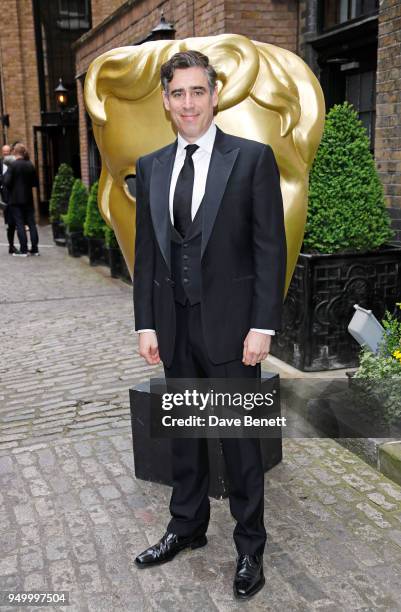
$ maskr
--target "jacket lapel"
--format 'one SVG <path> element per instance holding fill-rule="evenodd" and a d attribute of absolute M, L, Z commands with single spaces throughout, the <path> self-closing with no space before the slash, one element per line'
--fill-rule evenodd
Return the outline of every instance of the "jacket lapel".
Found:
<path fill-rule="evenodd" d="M 153 225 L 157 241 L 164 259 L 169 270 L 171 270 L 171 257 L 170 236 L 169 189 L 176 151 L 177 140 L 169 146 L 158 156 L 153 161 L 150 185 L 150 207 Z"/>
<path fill-rule="evenodd" d="M 217 128 L 216 136 L 209 167 L 202 207 L 202 233 L 201 258 L 206 249 L 227 184 L 240 148 L 233 148 L 224 132 Z M 163 150 L 153 161 L 150 185 L 150 205 L 152 220 L 157 241 L 164 259 L 169 270 L 171 270 L 170 224 L 169 201 L 169 191 L 177 144 L 177 140 Z"/>
<path fill-rule="evenodd" d="M 240 148 L 233 148 L 229 143 L 224 132 L 217 128 L 216 136 L 209 167 L 203 203 L 202 220 L 202 233 L 201 258 L 202 258 L 211 234 L 220 205 L 232 170 Z"/>

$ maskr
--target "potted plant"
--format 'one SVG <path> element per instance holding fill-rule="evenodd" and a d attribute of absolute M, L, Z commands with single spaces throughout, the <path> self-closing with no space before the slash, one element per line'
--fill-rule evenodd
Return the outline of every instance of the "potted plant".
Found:
<path fill-rule="evenodd" d="M 368 136 L 352 105 L 347 102 L 332 108 L 327 115 L 323 137 L 310 173 L 308 214 L 303 246 L 284 305 L 283 331 L 275 337 L 271 353 L 303 371 L 315 371 L 357 366 L 359 345 L 347 332 L 347 326 L 352 316 L 354 303 L 372 310 L 377 318 L 382 318 L 386 310 L 393 311 L 395 303 L 401 292 L 401 248 L 389 243 L 393 236 L 390 217 L 385 206 L 383 189 L 370 151 Z"/>
<path fill-rule="evenodd" d="M 390 428 L 400 424 L 401 420 L 401 303 L 397 303 L 398 310 L 395 315 L 387 311 L 382 321 L 384 329 L 383 339 L 376 354 L 372 353 L 367 347 L 362 347 L 360 351 L 360 360 L 358 370 L 349 376 L 349 383 L 356 401 L 371 418 L 378 429 Z"/>
<path fill-rule="evenodd" d="M 95 182 L 91 187 L 87 203 L 86 214 L 83 231 L 84 231 L 84 235 L 88 240 L 88 252 L 90 265 L 95 265 L 101 263 L 105 263 L 104 244 L 104 229 L 106 225 L 100 213 L 97 200 L 98 196 L 98 182 Z"/>
<path fill-rule="evenodd" d="M 52 227 L 53 238 L 57 245 L 61 246 L 65 246 L 65 229 L 61 219 L 61 215 L 66 213 L 67 211 L 69 199 L 74 181 L 74 178 L 72 169 L 67 163 L 62 163 L 59 167 L 58 171 L 53 182 L 52 191 L 49 203 L 49 216 Z"/>
<path fill-rule="evenodd" d="M 68 251 L 71 256 L 77 257 L 87 253 L 87 241 L 83 234 L 83 225 L 85 220 L 88 195 L 88 191 L 84 184 L 80 179 L 75 179 L 68 204 L 67 214 L 61 216 L 63 222 L 66 228 L 66 238 Z"/>
<path fill-rule="evenodd" d="M 121 276 L 122 270 L 122 255 L 114 232 L 112 228 L 105 224 L 104 231 L 105 248 L 106 256 L 106 260 L 110 268 L 110 273 L 113 278 L 117 278 Z"/>
<path fill-rule="evenodd" d="M 132 284 L 132 278 L 129 270 L 124 257 L 121 253 L 121 261 L 122 261 L 121 265 L 121 269 L 120 278 L 129 284 Z"/>

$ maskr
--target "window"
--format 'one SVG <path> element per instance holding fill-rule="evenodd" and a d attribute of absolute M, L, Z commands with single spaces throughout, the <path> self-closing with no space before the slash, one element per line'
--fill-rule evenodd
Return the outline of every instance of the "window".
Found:
<path fill-rule="evenodd" d="M 376 14 L 378 10 L 379 0 L 323 0 L 321 7 L 322 8 L 321 23 L 321 30 L 327 30 L 347 22 L 366 16 Z"/>
<path fill-rule="evenodd" d="M 87 18 L 89 13 L 88 0 L 59 0 L 59 12 L 60 16 L 82 17 Z"/>
<path fill-rule="evenodd" d="M 60 14 L 69 7 L 76 12 L 90 11 L 88 0 L 59 0 L 52 2 L 44 2 L 40 0 L 33 0 L 37 57 L 39 72 L 39 82 L 41 102 L 41 110 L 45 112 L 55 112 L 59 110 L 57 106 L 54 91 L 58 84 L 60 76 L 62 77 L 64 85 L 69 91 L 69 106 L 73 107 L 76 103 L 75 62 L 75 54 L 71 46 L 80 36 L 90 28 L 90 12 L 86 16 L 89 21 L 85 26 L 85 18 L 68 14 Z"/>
<path fill-rule="evenodd" d="M 88 29 L 90 26 L 90 15 L 89 0 L 58 0 L 58 7 L 59 19 L 57 20 L 57 24 L 60 29 L 76 30 L 81 29 Z"/>
<path fill-rule="evenodd" d="M 374 150 L 375 120 L 376 80 L 376 73 L 373 69 L 368 71 L 358 72 L 346 76 L 346 99 L 353 104 L 358 112 L 359 118 L 364 125 L 371 143 L 371 149 Z"/>

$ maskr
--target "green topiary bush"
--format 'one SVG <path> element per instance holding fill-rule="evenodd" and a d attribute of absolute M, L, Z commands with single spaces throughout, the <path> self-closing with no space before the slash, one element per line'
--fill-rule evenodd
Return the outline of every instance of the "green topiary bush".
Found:
<path fill-rule="evenodd" d="M 59 221 L 62 214 L 66 213 L 71 192 L 74 181 L 74 178 L 72 169 L 68 164 L 62 163 L 59 167 L 53 183 L 51 197 L 49 203 L 49 217 L 51 223 Z"/>
<path fill-rule="evenodd" d="M 98 205 L 98 182 L 96 182 L 91 186 L 89 197 L 87 202 L 86 215 L 84 225 L 84 235 L 89 238 L 104 239 L 104 234 L 105 222 L 100 213 Z"/>
<path fill-rule="evenodd" d="M 105 225 L 104 230 L 104 235 L 105 243 L 106 247 L 110 249 L 113 248 L 118 248 L 119 246 L 114 232 L 112 228 L 107 225 Z"/>
<path fill-rule="evenodd" d="M 346 102 L 332 107 L 327 115 L 322 139 L 310 173 L 308 214 L 304 242 L 304 252 L 328 253 L 373 250 L 379 247 L 392 238 L 394 234 L 390 227 L 390 217 L 385 206 L 383 189 L 369 147 L 369 141 L 366 130 L 352 105 Z"/>
<path fill-rule="evenodd" d="M 67 213 L 61 217 L 69 232 L 82 231 L 85 219 L 88 196 L 88 191 L 84 184 L 80 179 L 75 179 L 69 200 Z"/>

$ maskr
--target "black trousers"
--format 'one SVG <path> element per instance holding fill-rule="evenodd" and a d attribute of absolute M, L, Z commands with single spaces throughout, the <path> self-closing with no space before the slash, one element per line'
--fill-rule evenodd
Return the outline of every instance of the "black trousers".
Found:
<path fill-rule="evenodd" d="M 237 551 L 244 554 L 263 554 L 266 541 L 266 533 L 263 520 L 264 512 L 264 473 L 259 439 L 222 438 L 221 442 L 229 481 L 229 493 L 230 511 L 236 522 L 233 536 Z M 207 439 L 203 438 L 182 439 L 174 438 L 172 442 L 173 489 L 170 504 L 171 519 L 167 530 L 183 536 L 206 533 L 210 516 L 210 504 L 208 496 L 209 474 Z M 176 341 L 173 361 L 169 368 L 164 367 L 166 379 L 175 378 L 260 378 L 261 365 L 246 366 L 239 360 L 216 365 L 209 360 L 204 342 L 202 331 L 200 304 L 183 306 L 176 302 Z"/>
<path fill-rule="evenodd" d="M 27 253 L 28 249 L 27 237 L 25 227 L 25 225 L 28 225 L 30 234 L 32 252 L 38 252 L 38 234 L 34 214 L 34 208 L 30 206 L 23 206 L 13 205 L 11 208 L 11 212 L 17 229 L 17 233 L 20 245 L 20 249 L 22 253 Z"/>
<path fill-rule="evenodd" d="M 9 205 L 8 204 L 4 210 L 4 219 L 5 223 L 7 226 L 7 237 L 9 245 L 9 247 L 13 247 L 14 245 L 14 239 L 16 227 L 16 225 Z"/>

